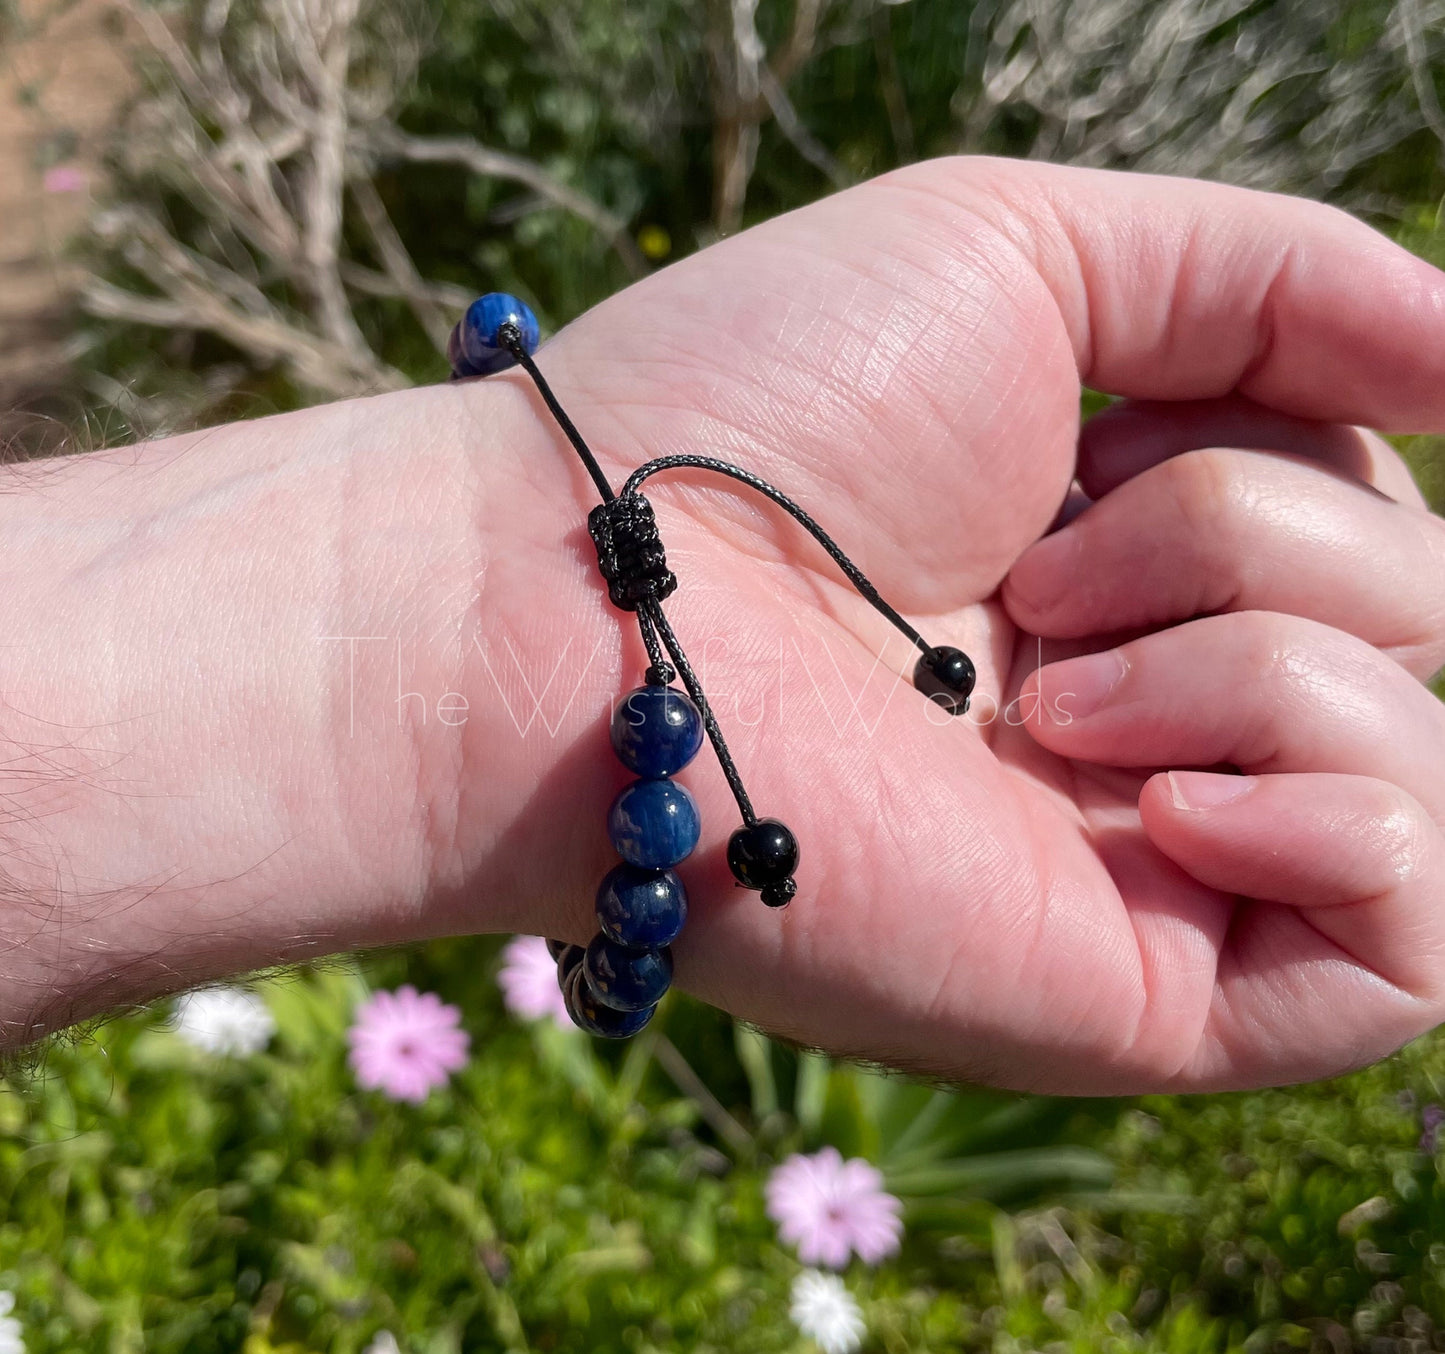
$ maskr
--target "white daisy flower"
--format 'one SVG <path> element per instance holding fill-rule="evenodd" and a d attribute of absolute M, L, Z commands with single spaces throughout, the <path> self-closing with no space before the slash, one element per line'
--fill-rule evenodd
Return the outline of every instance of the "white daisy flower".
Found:
<path fill-rule="evenodd" d="M 176 1001 L 174 1031 L 185 1042 L 216 1055 L 241 1056 L 253 1054 L 265 1048 L 275 1032 L 275 1021 L 261 997 L 251 990 L 233 986 L 212 986 L 185 993 Z"/>
<path fill-rule="evenodd" d="M 12 1292 L 0 1290 L 0 1354 L 25 1354 L 22 1325 L 18 1319 L 10 1315 L 14 1308 L 16 1299 Z"/>
<path fill-rule="evenodd" d="M 852 1354 L 860 1348 L 865 1329 L 859 1306 L 838 1276 L 809 1269 L 799 1273 L 791 1288 L 790 1316 L 802 1334 L 812 1339 L 825 1354 Z"/>

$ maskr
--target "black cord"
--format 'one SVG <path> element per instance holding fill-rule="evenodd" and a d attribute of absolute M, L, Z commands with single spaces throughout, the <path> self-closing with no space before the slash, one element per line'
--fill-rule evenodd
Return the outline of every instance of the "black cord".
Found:
<path fill-rule="evenodd" d="M 746 825 L 751 827 L 759 820 L 701 684 L 663 610 L 662 599 L 676 587 L 676 578 L 668 571 L 650 508 L 638 490 L 648 477 L 670 469 L 699 469 L 725 475 L 754 489 L 782 508 L 814 537 L 858 591 L 875 608 L 927 656 L 935 650 L 881 595 L 872 583 L 812 517 L 794 501 L 760 477 L 734 464 L 706 456 L 682 455 L 653 459 L 631 472 L 620 493 L 615 493 L 590 448 L 570 419 L 526 349 L 518 325 L 508 320 L 497 329 L 496 341 L 510 353 L 531 378 L 596 485 L 606 511 L 595 509 L 588 522 L 598 549 L 614 603 L 635 611 L 650 664 L 647 682 L 668 685 L 676 672 L 700 713 L 706 732 Z"/>
<path fill-rule="evenodd" d="M 654 599 L 645 604 L 650 612 L 650 620 L 656 626 L 686 688 L 701 714 L 706 732 L 746 825 L 751 826 L 758 820 L 738 770 L 700 683 L 662 610 L 661 604 Z"/>
<path fill-rule="evenodd" d="M 521 332 L 514 322 L 509 321 L 500 326 L 497 336 L 498 342 L 508 350 L 533 380 L 549 409 L 578 454 L 598 489 L 603 502 L 610 502 L 617 498 L 595 457 L 563 408 L 523 344 Z"/>
<path fill-rule="evenodd" d="M 756 812 L 701 684 L 665 614 L 656 595 L 638 602 L 635 608 L 642 640 L 649 656 L 648 683 L 670 684 L 675 668 L 703 720 L 704 727 L 745 824 L 751 826 L 757 821 Z M 563 408 L 523 344 L 521 331 L 509 321 L 500 327 L 497 338 L 527 372 L 594 481 L 604 504 L 612 504 L 618 499 L 591 450 Z"/>
<path fill-rule="evenodd" d="M 663 471 L 679 468 L 701 469 L 728 476 L 751 487 L 785 510 L 816 539 L 864 598 L 926 654 L 933 647 L 881 595 L 872 583 L 815 520 L 800 506 L 776 488 L 748 470 L 720 459 L 697 455 L 674 455 L 649 461 L 632 473 L 621 490 L 621 497 L 638 491 L 638 486 L 648 478 Z"/>

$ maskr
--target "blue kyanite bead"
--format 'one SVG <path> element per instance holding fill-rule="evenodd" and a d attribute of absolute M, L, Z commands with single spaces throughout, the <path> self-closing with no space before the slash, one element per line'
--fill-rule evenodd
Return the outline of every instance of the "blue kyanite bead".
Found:
<path fill-rule="evenodd" d="M 498 331 L 507 320 L 513 322 L 521 332 L 523 346 L 530 355 L 541 341 L 538 321 L 529 307 L 517 297 L 504 293 L 489 293 L 472 302 L 462 319 L 454 328 L 448 342 L 448 358 L 456 376 L 486 376 L 515 365 L 513 355 L 498 342 Z"/>
<path fill-rule="evenodd" d="M 681 931 L 687 915 L 687 897 L 681 881 L 672 871 L 645 870 L 622 863 L 612 869 L 603 880 L 596 897 L 596 911 L 601 931 L 616 943 L 636 949 L 657 948 L 671 943 Z"/>
<path fill-rule="evenodd" d="M 573 1022 L 588 1033 L 605 1038 L 627 1038 L 639 1032 L 652 1019 L 656 1006 L 633 1012 L 620 1011 L 601 1003 L 588 985 L 584 968 L 578 967 L 571 972 L 562 989 L 566 1008 Z"/>
<path fill-rule="evenodd" d="M 597 1000 L 615 1010 L 633 1012 L 654 1006 L 668 990 L 672 979 L 673 963 L 670 951 L 665 948 L 639 950 L 625 948 L 599 933 L 587 947 L 583 965 L 588 987 Z"/>
<path fill-rule="evenodd" d="M 608 834 L 613 847 L 627 863 L 644 869 L 668 870 L 689 855 L 696 845 L 700 834 L 700 821 L 695 801 L 685 787 L 670 779 L 642 779 L 634 782 L 622 790 L 613 803 L 608 813 Z"/>
<path fill-rule="evenodd" d="M 693 759 L 701 746 L 704 733 L 702 717 L 697 707 L 685 692 L 666 685 L 652 684 L 633 689 L 616 707 L 611 722 L 611 741 L 618 757 L 629 770 L 642 777 L 659 778 L 673 775 Z"/>

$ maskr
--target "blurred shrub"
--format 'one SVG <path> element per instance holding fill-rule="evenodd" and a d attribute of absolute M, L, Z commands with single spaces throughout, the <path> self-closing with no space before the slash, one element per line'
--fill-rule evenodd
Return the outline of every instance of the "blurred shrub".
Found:
<path fill-rule="evenodd" d="M 892 1349 L 963 1349 L 991 1293 L 993 1198 L 1019 1204 L 1107 1185 L 1110 1163 L 1086 1146 L 1057 1147 L 1061 1135 L 1093 1132 L 1094 1115 L 1066 1105 L 981 1093 L 963 1098 L 780 1051 L 707 1009 L 675 999 L 646 1036 L 619 1050 L 544 1022 L 528 1030 L 503 1015 L 487 973 L 495 944 L 470 940 L 375 960 L 377 976 L 408 977 L 461 1002 L 476 1052 L 467 1067 L 419 1108 L 356 1090 L 344 1060 L 346 1025 L 367 984 L 349 964 L 289 975 L 263 986 L 278 1029 L 266 1053 L 228 1060 L 199 1052 L 165 1030 L 160 1011 L 110 1021 L 93 1042 L 53 1047 L 39 1072 L 0 1083 L 0 1287 L 16 1291 L 30 1351 L 359 1350 L 378 1328 L 392 1330 L 405 1350 L 768 1351 L 794 1347 L 786 1291 L 798 1269 L 763 1212 L 762 1185 L 771 1162 L 787 1151 L 831 1140 L 878 1157 L 909 1202 L 908 1239 L 900 1260 L 848 1276 L 879 1339 Z"/>
<path fill-rule="evenodd" d="M 1319 195 L 1363 211 L 1391 229 L 1435 207 L 1445 189 L 1438 73 L 1445 44 L 1445 0 L 1079 0 L 1066 6 L 1043 0 L 556 0 L 543 6 L 516 0 L 365 0 L 303 8 L 272 0 L 186 0 L 163 13 L 141 0 L 118 0 L 142 35 L 150 82 L 117 136 L 112 207 L 96 220 L 85 373 L 93 393 L 146 429 L 254 407 L 270 408 L 441 375 L 445 327 L 469 293 L 506 288 L 534 302 L 547 323 L 560 324 L 645 269 L 743 225 L 918 156 L 975 150 L 1214 177 Z"/>

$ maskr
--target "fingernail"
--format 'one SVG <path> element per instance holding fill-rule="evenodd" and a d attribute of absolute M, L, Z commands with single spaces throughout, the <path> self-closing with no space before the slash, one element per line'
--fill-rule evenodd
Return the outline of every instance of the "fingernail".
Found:
<path fill-rule="evenodd" d="M 1009 586 L 1025 604 L 1038 611 L 1048 611 L 1065 594 L 1076 579 L 1080 542 L 1078 533 L 1067 529 L 1061 529 L 1030 546 L 1014 565 L 1009 575 Z"/>
<path fill-rule="evenodd" d="M 1109 650 L 1048 665 L 1039 673 L 1038 684 L 1042 705 L 1049 719 L 1055 724 L 1066 725 L 1091 714 L 1104 705 L 1126 671 L 1127 665 L 1119 650 Z"/>
<path fill-rule="evenodd" d="M 1251 777 L 1203 772 L 1175 771 L 1167 773 L 1175 808 L 1192 811 L 1207 810 L 1237 801 L 1247 795 L 1256 787 L 1257 781 Z"/>

